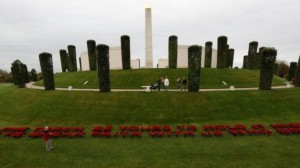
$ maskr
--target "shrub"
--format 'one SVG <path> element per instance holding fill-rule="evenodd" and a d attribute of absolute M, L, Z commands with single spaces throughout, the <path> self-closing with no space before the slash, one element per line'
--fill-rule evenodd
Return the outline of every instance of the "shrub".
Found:
<path fill-rule="evenodd" d="M 173 35 L 169 37 L 169 43 L 168 48 L 169 54 L 168 52 L 169 58 L 169 68 L 173 68 L 171 69 L 177 68 L 177 52 L 178 44 L 178 40 L 177 36 Z"/>
<path fill-rule="evenodd" d="M 226 53 L 227 41 L 227 37 L 225 36 L 221 36 L 219 37 L 218 38 L 217 54 L 217 68 L 221 68 L 222 69 L 226 67 Z"/>
<path fill-rule="evenodd" d="M 69 71 L 74 72 L 72 71 L 77 71 L 77 62 L 76 53 L 76 49 L 74 45 L 68 45 L 69 61 Z"/>
<path fill-rule="evenodd" d="M 254 41 L 253 41 L 249 43 L 248 58 L 248 69 L 254 70 L 255 68 L 256 70 L 257 60 L 257 52 L 258 42 Z"/>
<path fill-rule="evenodd" d="M 39 55 L 39 59 L 42 73 L 43 79 L 45 90 L 55 90 L 55 86 L 54 77 L 53 68 L 52 55 L 49 53 L 44 52 Z"/>
<path fill-rule="evenodd" d="M 125 71 L 125 69 L 129 69 L 131 68 L 130 59 L 131 55 L 130 54 L 130 37 L 128 35 L 125 35 L 121 36 L 121 44 L 122 60 L 122 66 Z"/>
<path fill-rule="evenodd" d="M 201 46 L 193 45 L 188 48 L 188 84 L 188 88 L 189 92 L 198 92 L 200 87 L 200 78 L 201 60 L 201 56 L 202 48 Z"/>
<path fill-rule="evenodd" d="M 211 66 L 212 54 L 212 47 L 213 43 L 210 41 L 209 41 L 205 43 L 205 64 L 204 66 L 208 68 L 212 67 Z"/>
<path fill-rule="evenodd" d="M 294 77 L 295 78 L 296 77 L 297 67 L 297 62 L 291 62 L 290 65 L 288 76 L 288 81 L 292 81 Z"/>
<path fill-rule="evenodd" d="M 96 42 L 93 40 L 89 40 L 87 41 L 88 55 L 89 63 L 90 71 L 93 71 L 97 69 L 96 58 L 97 54 L 96 53 Z"/>
<path fill-rule="evenodd" d="M 296 73 L 296 80 L 295 85 L 296 87 L 300 87 L 300 57 L 299 55 L 298 64 L 298 65 Z"/>
<path fill-rule="evenodd" d="M 262 62 L 261 66 L 260 75 L 259 89 L 262 90 L 271 90 L 273 76 L 274 66 L 277 54 L 277 50 L 274 48 L 265 48 L 262 52 Z"/>
<path fill-rule="evenodd" d="M 35 69 L 32 69 L 30 73 L 31 73 L 32 79 L 32 81 L 37 81 L 37 73 Z"/>
<path fill-rule="evenodd" d="M 99 86 L 99 91 L 102 92 L 110 92 L 110 75 L 109 58 L 109 46 L 102 44 L 98 45 L 97 46 L 97 63 Z"/>
<path fill-rule="evenodd" d="M 245 55 L 243 61 L 243 69 L 248 69 L 248 57 L 249 56 Z"/>
<path fill-rule="evenodd" d="M 256 69 L 260 69 L 261 68 L 261 64 L 262 50 L 266 47 L 261 47 L 260 46 L 259 51 L 257 54 L 257 60 Z"/>
<path fill-rule="evenodd" d="M 69 68 L 68 59 L 69 59 L 67 53 L 67 51 L 63 49 L 62 49 L 60 50 L 59 50 L 61 62 L 62 72 L 66 72 Z"/>
<path fill-rule="evenodd" d="M 11 71 L 12 69 L 12 74 L 14 82 L 14 84 L 21 88 L 25 87 L 26 79 L 27 81 L 25 72 L 26 71 L 27 67 L 26 68 L 26 70 L 24 65 L 20 60 L 15 60 L 12 64 Z M 28 71 L 27 74 L 28 76 Z"/>
<path fill-rule="evenodd" d="M 228 63 L 228 67 L 234 68 L 233 67 L 234 54 L 235 50 L 233 49 L 229 49 L 229 53 L 228 58 L 229 56 L 228 61 L 229 59 Z"/>

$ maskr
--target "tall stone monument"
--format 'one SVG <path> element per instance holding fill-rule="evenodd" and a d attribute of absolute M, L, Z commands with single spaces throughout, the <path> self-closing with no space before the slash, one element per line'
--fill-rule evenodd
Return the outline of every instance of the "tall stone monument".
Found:
<path fill-rule="evenodd" d="M 149 2 L 147 2 L 147 4 L 145 8 L 145 67 L 148 68 L 153 68 L 153 60 L 152 43 L 152 21 L 151 10 L 151 6 Z"/>

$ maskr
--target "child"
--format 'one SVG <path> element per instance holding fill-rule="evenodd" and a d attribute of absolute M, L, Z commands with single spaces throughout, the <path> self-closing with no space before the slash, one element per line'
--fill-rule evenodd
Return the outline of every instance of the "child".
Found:
<path fill-rule="evenodd" d="M 48 129 L 48 126 L 45 126 L 43 137 L 43 138 L 45 142 L 46 147 L 46 151 L 50 151 L 53 147 L 54 148 L 52 145 L 51 136 L 51 134 Z"/>

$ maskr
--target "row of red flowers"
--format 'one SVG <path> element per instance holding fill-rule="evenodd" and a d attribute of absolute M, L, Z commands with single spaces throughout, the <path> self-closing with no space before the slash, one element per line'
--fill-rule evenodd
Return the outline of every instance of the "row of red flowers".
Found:
<path fill-rule="evenodd" d="M 200 129 L 194 125 L 180 125 L 176 126 L 176 128 L 172 130 L 171 126 L 167 125 L 161 125 L 139 126 L 134 125 L 130 126 L 123 125 L 119 126 L 119 131 L 113 131 L 113 125 L 105 125 L 103 126 L 97 126 L 92 129 L 92 137 L 129 137 L 133 138 L 135 137 L 140 138 L 144 131 L 148 133 L 150 137 L 177 137 L 181 136 L 186 137 L 193 137 L 197 134 L 196 131 Z M 248 127 L 243 124 L 237 124 L 232 126 L 226 125 L 203 125 L 203 131 L 200 132 L 200 135 L 204 137 L 218 137 L 223 136 L 223 133 L 226 132 L 235 136 L 252 135 L 272 135 L 272 130 L 268 129 L 262 124 L 255 124 Z M 48 129 L 52 137 L 57 138 L 66 137 L 70 138 L 77 137 L 83 137 L 86 133 L 84 127 L 49 127 Z M 270 127 L 274 129 L 277 133 L 287 135 L 296 134 L 300 134 L 300 123 L 289 123 L 287 124 L 270 124 Z M 27 133 L 30 128 L 28 127 L 6 127 L 0 130 L 0 135 L 3 135 L 5 137 L 11 137 L 18 138 L 23 137 Z M 44 132 L 44 127 L 36 127 L 33 131 L 29 133 L 28 137 L 35 138 L 39 138 L 43 136 Z"/>

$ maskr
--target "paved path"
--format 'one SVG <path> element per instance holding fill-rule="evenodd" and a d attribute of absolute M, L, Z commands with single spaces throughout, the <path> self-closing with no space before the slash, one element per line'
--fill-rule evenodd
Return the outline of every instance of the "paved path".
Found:
<path fill-rule="evenodd" d="M 236 88 L 232 89 L 228 88 L 216 89 L 201 89 L 198 91 L 203 92 L 222 91 L 227 91 L 244 90 L 258 90 L 258 88 L 256 87 L 252 88 Z M 144 92 L 147 90 L 143 89 L 111 89 L 112 92 Z M 36 82 L 31 82 L 26 84 L 26 88 L 33 89 L 45 90 L 44 89 L 44 87 L 40 86 L 38 86 L 32 85 Z M 293 88 L 293 86 L 289 85 L 286 85 L 282 86 L 275 86 L 271 88 L 273 89 L 284 89 Z M 79 89 L 73 88 L 72 91 L 99 91 L 99 89 Z M 68 88 L 56 88 L 56 90 L 70 91 L 69 90 Z M 169 89 L 169 91 L 177 92 L 180 90 L 174 89 Z M 161 91 L 164 91 L 162 88 Z"/>

